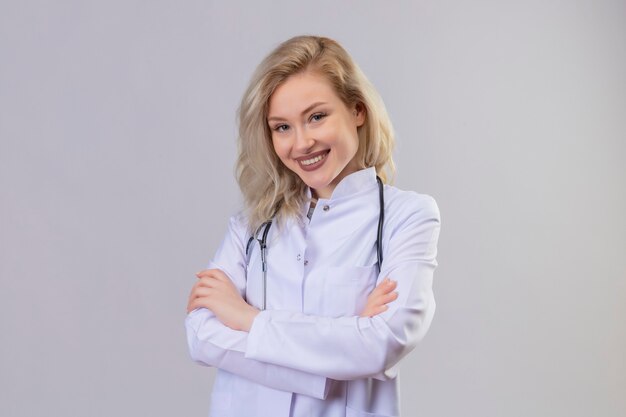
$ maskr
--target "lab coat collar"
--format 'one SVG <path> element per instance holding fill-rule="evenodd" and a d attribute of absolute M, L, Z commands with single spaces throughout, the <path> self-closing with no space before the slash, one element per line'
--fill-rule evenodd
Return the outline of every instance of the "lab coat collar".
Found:
<path fill-rule="evenodd" d="M 374 167 L 370 167 L 355 172 L 343 178 L 335 188 L 329 200 L 330 201 L 339 199 L 351 196 L 359 192 L 367 191 L 371 188 L 376 186 L 376 172 Z"/>
<path fill-rule="evenodd" d="M 375 167 L 369 167 L 355 172 L 344 177 L 335 188 L 330 198 L 328 199 L 319 199 L 319 201 L 332 201 L 348 197 L 360 192 L 368 191 L 377 184 Z M 312 193 L 310 187 L 306 187 L 306 198 L 307 204 L 305 204 L 301 213 L 304 219 L 306 218 L 312 197 Z"/>
<path fill-rule="evenodd" d="M 335 188 L 330 198 L 328 199 L 320 199 L 318 200 L 330 201 L 348 197 L 356 193 L 368 190 L 376 185 L 376 172 L 374 167 L 369 167 L 355 172 L 344 177 Z M 307 201 L 312 198 L 312 193 L 310 187 L 307 187 L 306 192 Z"/>

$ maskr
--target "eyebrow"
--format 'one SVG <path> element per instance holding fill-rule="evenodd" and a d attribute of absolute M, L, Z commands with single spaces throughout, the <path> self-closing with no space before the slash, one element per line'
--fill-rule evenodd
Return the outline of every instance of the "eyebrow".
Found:
<path fill-rule="evenodd" d="M 303 115 L 307 113 L 314 108 L 320 105 L 327 104 L 326 102 L 316 102 L 312 104 L 300 113 Z M 286 119 L 279 117 L 274 116 L 268 118 L 268 122 L 274 120 L 286 120 Z"/>

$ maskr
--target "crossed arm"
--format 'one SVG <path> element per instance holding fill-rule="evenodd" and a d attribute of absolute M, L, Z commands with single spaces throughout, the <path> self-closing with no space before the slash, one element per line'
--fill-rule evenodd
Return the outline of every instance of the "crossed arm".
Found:
<path fill-rule="evenodd" d="M 396 376 L 398 361 L 414 348 L 430 326 L 435 308 L 432 290 L 432 277 L 436 264 L 436 249 L 439 227 L 438 210 L 433 200 L 422 200 L 419 207 L 412 208 L 409 215 L 389 229 L 391 236 L 387 246 L 388 254 L 382 276 L 393 277 L 394 281 L 381 280 L 369 296 L 365 307 L 359 316 L 330 318 L 286 311 L 259 311 L 246 303 L 241 294 L 245 281 L 242 249 L 245 236 L 237 231 L 236 222 L 216 256 L 220 263 L 212 263 L 212 268 L 198 273 L 198 279 L 191 292 L 188 303 L 187 332 L 191 356 L 195 361 L 231 372 L 272 388 L 285 390 L 322 398 L 329 379 L 346 380 L 365 378 L 387 379 Z M 282 387 L 280 380 L 305 381 L 299 386 Z M 329 351 L 338 352 L 334 355 L 323 354 Z"/>
<path fill-rule="evenodd" d="M 314 373 L 298 370 L 288 366 L 274 364 L 246 357 L 246 347 L 251 323 L 260 311 L 246 303 L 234 284 L 223 271 L 216 269 L 208 269 L 197 273 L 198 280 L 192 289 L 187 306 L 188 315 L 186 320 L 188 342 L 192 358 L 200 364 L 212 366 L 234 373 L 261 384 L 279 390 L 295 392 L 324 400 L 328 392 L 330 379 Z M 360 316 L 369 317 L 382 313 L 388 309 L 386 304 L 396 299 L 398 294 L 393 292 L 397 285 L 395 281 L 385 279 L 372 291 Z"/>
<path fill-rule="evenodd" d="M 253 321 L 260 311 L 246 302 L 233 283 L 224 272 L 218 269 L 207 269 L 195 274 L 199 279 L 193 287 L 188 300 L 187 313 L 202 307 L 212 311 L 221 323 L 234 330 L 249 332 Z M 398 295 L 394 290 L 397 283 L 385 277 L 369 295 L 366 304 L 359 317 L 372 317 L 388 310 L 387 304 L 397 299 Z"/>

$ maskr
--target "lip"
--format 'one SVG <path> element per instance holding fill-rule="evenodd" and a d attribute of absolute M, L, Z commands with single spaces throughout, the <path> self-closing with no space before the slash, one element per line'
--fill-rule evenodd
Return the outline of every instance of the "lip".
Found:
<path fill-rule="evenodd" d="M 318 151 L 302 157 L 296 158 L 294 159 L 297 161 L 300 168 L 305 171 L 311 171 L 315 170 L 323 165 L 328 157 L 325 157 L 319 161 L 310 165 L 303 165 L 302 162 L 303 161 L 311 159 L 321 155 L 327 155 L 330 151 L 330 149 L 325 149 L 327 150 Z"/>

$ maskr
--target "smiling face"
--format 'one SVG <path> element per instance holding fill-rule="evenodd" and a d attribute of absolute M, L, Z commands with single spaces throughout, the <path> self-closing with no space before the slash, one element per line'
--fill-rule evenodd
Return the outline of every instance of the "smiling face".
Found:
<path fill-rule="evenodd" d="M 361 106 L 347 107 L 337 95 L 331 85 L 324 76 L 311 72 L 305 72 L 292 75 L 274 91 L 269 101 L 268 124 L 271 131 L 274 150 L 285 166 L 296 174 L 311 188 L 314 197 L 329 198 L 336 185 L 346 176 L 358 170 L 355 158 L 359 144 L 357 128 L 365 122 L 365 113 Z"/>

